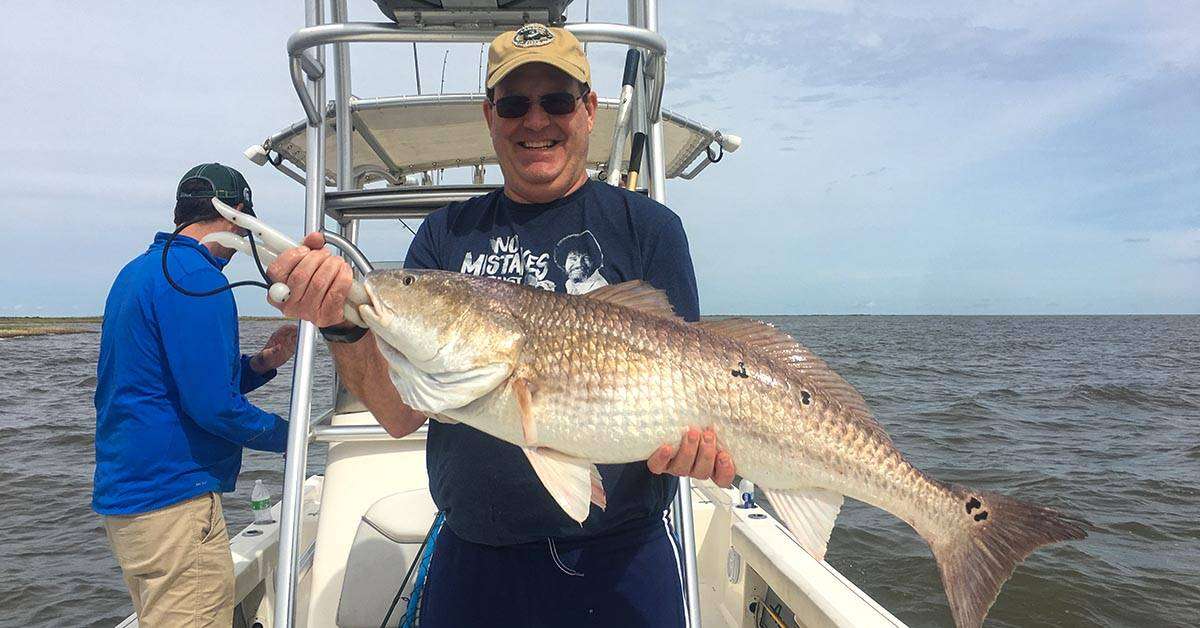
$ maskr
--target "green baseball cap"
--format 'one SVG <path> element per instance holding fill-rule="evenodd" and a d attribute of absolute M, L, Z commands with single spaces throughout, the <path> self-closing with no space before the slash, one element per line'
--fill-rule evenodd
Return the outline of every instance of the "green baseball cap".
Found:
<path fill-rule="evenodd" d="M 194 167 L 187 172 L 180 181 L 177 191 L 177 200 L 187 198 L 210 198 L 215 197 L 232 206 L 242 203 L 246 213 L 253 215 L 251 189 L 242 174 L 234 168 L 217 163 L 206 163 Z M 184 192 L 183 187 L 185 183 L 192 180 L 201 180 L 208 183 L 210 189 L 190 192 Z"/>

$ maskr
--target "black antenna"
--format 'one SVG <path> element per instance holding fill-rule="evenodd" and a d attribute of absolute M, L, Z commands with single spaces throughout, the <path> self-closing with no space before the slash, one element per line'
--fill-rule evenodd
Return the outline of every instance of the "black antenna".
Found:
<path fill-rule="evenodd" d="M 414 58 L 414 66 L 416 81 L 417 94 L 420 95 L 421 93 L 421 86 L 419 68 L 419 61 L 417 53 L 417 46 L 416 42 L 412 42 Z"/>
<path fill-rule="evenodd" d="M 585 23 L 590 22 L 590 0 L 587 0 L 585 4 Z M 585 56 L 587 55 L 588 44 L 585 41 L 583 48 Z"/>
<path fill-rule="evenodd" d="M 442 70 L 441 75 L 441 83 L 439 89 L 439 95 L 443 94 L 444 88 L 444 84 L 445 72 L 446 64 L 448 56 L 448 48 L 444 55 Z"/>

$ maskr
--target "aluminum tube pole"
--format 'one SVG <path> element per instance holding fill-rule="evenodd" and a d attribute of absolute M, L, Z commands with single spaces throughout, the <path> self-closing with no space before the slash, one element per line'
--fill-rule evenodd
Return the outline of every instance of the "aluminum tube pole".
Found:
<path fill-rule="evenodd" d="M 300 100 L 310 125 L 320 124 L 321 119 L 321 115 L 317 106 L 307 88 L 307 82 L 301 69 L 299 57 L 292 57 L 289 59 L 290 73 L 293 86 Z"/>
<path fill-rule="evenodd" d="M 349 261 L 354 269 L 363 274 L 369 273 L 374 270 L 373 266 L 357 247 L 348 241 L 338 233 L 330 231 L 324 231 L 324 235 L 327 245 L 331 245 L 340 251 L 341 255 Z"/>
<path fill-rule="evenodd" d="M 297 172 L 279 162 L 272 161 L 268 162 L 279 171 L 290 178 L 303 185 L 306 183 L 305 178 Z"/>
<path fill-rule="evenodd" d="M 377 425 L 366 425 L 318 426 L 313 429 L 312 439 L 317 442 L 375 441 L 394 441 L 395 439 L 386 432 L 382 426 Z"/>
<path fill-rule="evenodd" d="M 652 198 L 665 204 L 665 178 L 664 145 L 661 117 L 653 109 L 654 103 L 647 101 L 647 112 L 651 117 L 648 134 L 649 162 L 648 166 L 650 176 L 649 183 Z M 644 23 L 640 25 L 652 32 L 658 32 L 658 7 L 657 0 L 644 0 Z M 654 99 L 643 82 L 643 87 L 648 90 L 642 93 Z M 661 87 L 664 76 L 659 76 L 657 80 Z M 688 505 L 689 528 L 690 526 L 690 499 Z M 687 536 L 692 536 L 689 530 Z"/>
<path fill-rule="evenodd" d="M 487 43 L 503 32 L 503 28 L 483 29 L 457 29 L 446 31 L 437 29 L 407 28 L 391 23 L 350 22 L 342 24 L 329 24 L 297 30 L 289 38 L 287 43 L 288 55 L 294 59 L 305 49 L 324 44 L 348 42 L 419 42 L 452 43 Z M 666 54 L 665 40 L 659 34 L 628 25 L 599 23 L 566 24 L 565 28 L 583 42 L 608 43 L 632 45 L 659 54 Z"/>
<path fill-rule="evenodd" d="M 333 63 L 336 81 L 335 106 L 335 117 L 337 156 L 336 170 L 338 190 L 353 189 L 352 139 L 354 122 L 351 118 L 350 103 L 351 94 L 350 73 L 350 63 L 348 54 L 349 44 L 345 43 L 334 44 L 333 55 Z M 332 0 L 331 20 L 336 23 L 346 22 L 347 17 L 346 0 Z"/>
<path fill-rule="evenodd" d="M 337 187 L 339 191 L 356 189 L 353 166 L 353 130 L 359 123 L 357 116 L 352 116 L 351 105 L 351 81 L 349 51 L 349 44 L 345 43 L 334 44 L 333 55 L 333 63 L 336 83 L 335 102 L 335 121 L 337 168 Z M 358 220 L 348 220 L 339 223 L 339 234 L 353 245 L 357 241 Z M 331 22 L 342 23 L 348 20 L 346 0 L 332 0 L 331 9 Z M 340 383 L 340 376 L 335 370 L 332 402 L 336 403 L 337 393 Z M 341 255 L 345 258 L 348 254 L 344 249 Z"/>
<path fill-rule="evenodd" d="M 299 329 L 299 336 L 293 376 L 287 453 L 275 577 L 275 628 L 292 628 L 295 624 L 300 526 L 311 414 L 311 390 L 316 328 L 310 321 L 301 321 Z M 305 233 L 322 229 L 324 214 L 323 204 L 325 189 L 324 143 L 325 126 L 319 117 L 315 124 L 310 119 L 306 134 L 306 150 L 308 157 L 306 165 Z M 305 26 L 316 26 L 323 22 L 323 0 L 305 0 Z M 306 80 L 305 90 L 318 102 L 325 102 L 324 77 Z M 317 60 L 324 64 L 324 50 L 317 49 Z"/>
<path fill-rule="evenodd" d="M 337 174 L 338 190 L 356 189 L 357 185 L 354 177 L 353 158 L 353 134 L 355 127 L 360 125 L 359 117 L 352 115 L 351 104 L 352 90 L 349 53 L 349 44 L 339 43 L 334 46 L 333 55 L 336 79 L 335 115 L 337 147 Z M 338 23 L 345 22 L 348 18 L 346 0 L 333 0 L 331 20 Z M 357 243 L 358 229 L 358 220 L 350 220 L 340 225 L 340 234 L 352 243 Z"/>
<path fill-rule="evenodd" d="M 648 181 L 650 190 L 659 190 L 659 193 L 651 192 L 651 197 L 665 204 L 665 166 L 663 152 L 664 141 L 661 121 L 650 124 L 647 140 L 650 156 L 648 169 L 650 177 Z M 653 157 L 657 152 L 657 158 Z"/>
<path fill-rule="evenodd" d="M 701 612 L 698 581 L 697 556 L 691 495 L 691 483 L 689 478 L 679 478 L 679 491 L 676 496 L 675 511 L 678 516 L 676 523 L 682 541 L 686 578 L 688 616 L 691 628 L 701 627 Z M 651 198 L 665 205 L 666 199 L 662 125 L 661 116 L 654 115 L 649 127 L 647 142 L 648 147 L 649 191 Z M 658 0 L 642 0 L 639 17 L 643 20 L 638 25 L 653 33 L 658 32 Z M 645 81 L 641 81 L 643 90 L 639 93 L 639 101 L 643 102 L 642 112 L 651 113 L 645 97 L 649 95 Z M 660 74 L 655 78 L 660 88 L 665 77 Z M 659 68 L 666 67 L 664 62 Z"/>
<path fill-rule="evenodd" d="M 647 123 L 646 96 L 645 83 L 647 74 L 644 69 L 636 78 L 634 86 L 633 105 L 633 111 L 628 130 L 631 135 L 637 133 L 644 133 L 648 132 Z M 641 0 L 628 0 L 628 17 L 630 26 L 641 30 L 643 24 Z"/>

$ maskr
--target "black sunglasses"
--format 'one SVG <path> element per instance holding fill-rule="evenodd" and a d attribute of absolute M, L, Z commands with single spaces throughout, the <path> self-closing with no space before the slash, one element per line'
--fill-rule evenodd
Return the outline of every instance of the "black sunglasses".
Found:
<path fill-rule="evenodd" d="M 569 114 L 574 112 L 576 108 L 576 102 L 585 97 L 589 93 L 585 90 L 582 94 L 578 95 L 567 92 L 557 92 L 543 95 L 538 100 L 539 105 L 547 114 L 556 116 Z M 520 118 L 527 114 L 533 104 L 529 96 L 511 95 L 492 101 L 498 116 L 502 118 Z"/>

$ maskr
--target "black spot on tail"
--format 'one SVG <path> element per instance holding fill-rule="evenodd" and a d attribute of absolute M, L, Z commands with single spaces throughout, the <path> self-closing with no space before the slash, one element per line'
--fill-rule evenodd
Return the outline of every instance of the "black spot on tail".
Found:
<path fill-rule="evenodd" d="M 965 504 L 966 514 L 959 530 L 927 530 L 933 535 L 922 534 L 930 544 L 938 564 L 956 625 L 963 628 L 980 626 L 1002 585 L 1011 575 L 1016 566 L 1035 549 L 1045 544 L 1085 538 L 1090 524 L 1049 509 L 994 493 L 971 491 L 960 486 L 950 485 L 954 502 Z"/>

